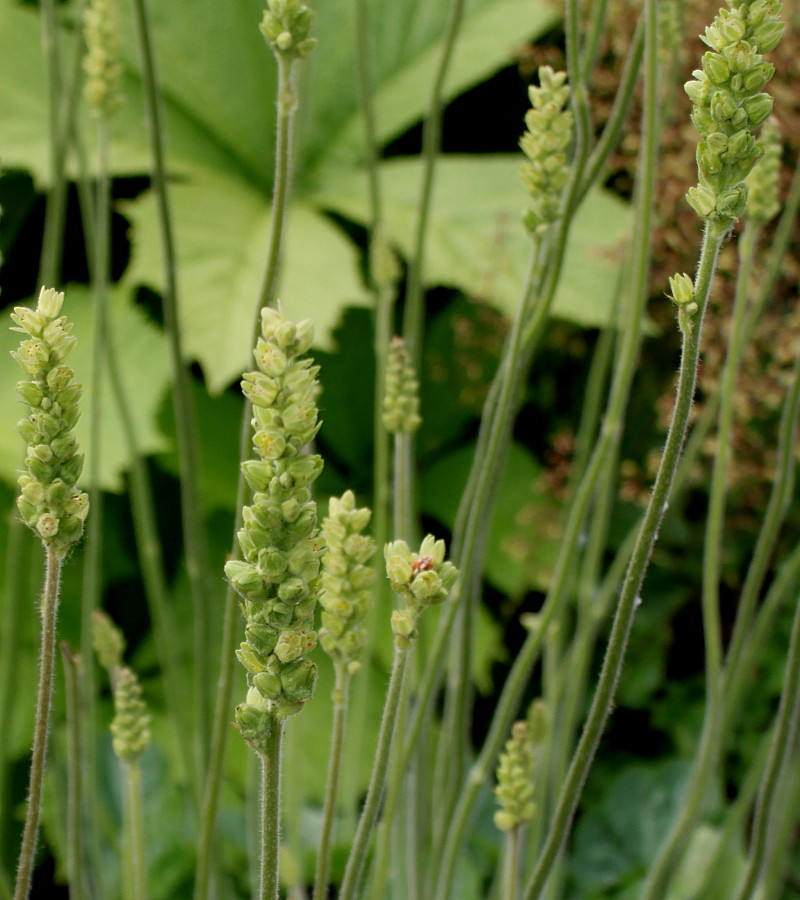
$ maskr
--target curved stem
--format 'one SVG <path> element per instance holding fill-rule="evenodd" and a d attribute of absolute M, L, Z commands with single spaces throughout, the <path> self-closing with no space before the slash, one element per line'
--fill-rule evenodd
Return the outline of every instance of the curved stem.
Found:
<path fill-rule="evenodd" d="M 135 0 L 134 9 L 142 62 L 142 77 L 152 157 L 152 174 L 164 261 L 163 309 L 173 377 L 173 402 L 181 479 L 181 514 L 187 572 L 193 604 L 194 652 L 195 668 L 194 672 L 197 769 L 201 772 L 205 767 L 209 712 L 211 708 L 208 663 L 211 658 L 209 623 L 209 591 L 208 552 L 204 530 L 204 515 L 199 489 L 199 466 L 196 416 L 191 390 L 191 379 L 185 366 L 180 325 L 176 258 L 171 209 L 168 195 L 164 143 L 164 129 L 151 27 L 146 0 Z M 198 796 L 201 787 L 195 771 L 192 783 Z"/>
<path fill-rule="evenodd" d="M 146 900 L 146 871 L 144 845 L 144 829 L 141 784 L 141 769 L 138 762 L 122 762 L 123 773 L 125 834 L 125 856 L 130 880 L 128 890 L 129 900 Z"/>
<path fill-rule="evenodd" d="M 19 856 L 14 894 L 14 900 L 27 900 L 30 893 L 39 826 L 48 741 L 54 671 L 60 578 L 63 559 L 51 546 L 46 546 L 45 584 L 41 600 L 42 629 L 41 634 L 38 689 L 26 816 Z"/>
<path fill-rule="evenodd" d="M 423 130 L 422 147 L 423 169 L 420 193 L 416 207 L 417 211 L 413 249 L 409 263 L 404 311 L 403 332 L 412 360 L 418 365 L 421 353 L 423 318 L 423 288 L 426 242 L 432 202 L 435 169 L 441 145 L 443 98 L 444 85 L 463 18 L 466 0 L 451 0 L 441 47 L 441 53 L 431 86 L 427 115 Z"/>
<path fill-rule="evenodd" d="M 706 228 L 695 287 L 695 299 L 699 308 L 693 327 L 684 333 L 675 408 L 654 487 L 640 529 L 620 596 L 601 672 L 585 726 L 571 763 L 542 853 L 523 893 L 524 900 L 537 900 L 541 895 L 552 867 L 566 839 L 571 821 L 603 731 L 623 664 L 628 637 L 639 600 L 640 591 L 667 503 L 688 427 L 696 379 L 702 319 L 707 303 L 717 256 L 723 237 L 716 229 Z"/>
<path fill-rule="evenodd" d="M 360 884 L 372 832 L 379 813 L 381 797 L 384 788 L 390 753 L 393 741 L 394 729 L 400 702 L 409 649 L 396 647 L 391 675 L 390 677 L 367 796 L 359 821 L 347 864 L 344 878 L 337 900 L 355 900 Z"/>
<path fill-rule="evenodd" d="M 663 843 L 649 874 L 644 896 L 649 900 L 658 900 L 665 896 L 670 880 L 677 869 L 680 857 L 687 846 L 703 804 L 719 753 L 723 715 L 722 676 L 722 640 L 719 610 L 719 585 L 727 482 L 733 419 L 734 387 L 743 352 L 747 330 L 746 301 L 755 244 L 755 231 L 747 226 L 740 245 L 740 270 L 736 292 L 728 351 L 721 381 L 717 449 L 714 463 L 704 546 L 702 607 L 705 643 L 706 700 L 702 735 L 693 763 L 691 776 L 683 797 L 679 815 Z"/>
<path fill-rule="evenodd" d="M 264 753 L 259 755 L 261 766 L 261 793 L 260 822 L 261 828 L 259 900 L 278 900 L 279 894 L 280 807 L 281 803 L 281 759 L 284 724 L 283 720 L 273 718 L 271 731 Z"/>
<path fill-rule="evenodd" d="M 323 822 L 317 858 L 313 894 L 313 900 L 326 900 L 328 889 L 333 829 L 335 823 L 337 799 L 341 768 L 346 725 L 349 684 L 350 677 L 342 666 L 336 666 L 335 673 L 333 724 L 328 770 L 323 811 Z"/>

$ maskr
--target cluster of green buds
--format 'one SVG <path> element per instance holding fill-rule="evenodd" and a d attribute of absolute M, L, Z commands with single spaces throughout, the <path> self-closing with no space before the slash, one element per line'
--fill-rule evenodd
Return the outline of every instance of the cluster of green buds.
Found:
<path fill-rule="evenodd" d="M 109 674 L 112 684 L 116 677 L 116 673 L 122 664 L 122 660 L 125 649 L 125 640 L 121 631 L 106 613 L 101 610 L 95 610 L 92 614 L 92 640 L 94 649 L 100 664 Z"/>
<path fill-rule="evenodd" d="M 548 65 L 539 68 L 540 86 L 529 86 L 529 95 L 532 107 L 525 115 L 526 130 L 519 143 L 527 158 L 521 167 L 520 175 L 523 185 L 530 196 L 533 205 L 524 214 L 523 221 L 532 235 L 542 235 L 558 217 L 561 196 L 569 177 L 568 150 L 572 139 L 573 115 L 566 107 L 570 92 L 565 72 L 556 72 Z"/>
<path fill-rule="evenodd" d="M 111 725 L 113 739 L 112 744 L 114 752 L 121 761 L 131 764 L 138 761 L 150 742 L 149 717 L 145 703 L 142 697 L 142 688 L 135 673 L 128 666 L 121 666 L 117 672 L 114 687 L 114 699 L 115 715 Z"/>
<path fill-rule="evenodd" d="M 775 117 L 770 117 L 761 130 L 760 141 L 763 152 L 761 158 L 756 164 L 747 179 L 748 191 L 747 217 L 756 224 L 764 224 L 776 216 L 780 208 L 779 195 L 779 179 L 783 149 L 779 127 Z"/>
<path fill-rule="evenodd" d="M 290 59 L 307 57 L 316 46 L 316 39 L 309 37 L 310 30 L 313 19 L 313 12 L 299 0 L 269 0 L 260 25 L 260 30 L 275 53 L 283 55 Z"/>
<path fill-rule="evenodd" d="M 111 725 L 113 751 L 121 761 L 130 764 L 136 763 L 150 743 L 149 716 L 142 695 L 142 689 L 136 674 L 122 662 L 125 648 L 125 640 L 123 634 L 106 613 L 97 609 L 93 614 L 92 625 L 93 646 L 102 667 L 107 671 L 113 692 L 115 715 Z"/>
<path fill-rule="evenodd" d="M 393 611 L 391 623 L 396 646 L 402 649 L 407 648 L 417 635 L 416 628 L 420 614 L 429 607 L 443 603 L 447 598 L 450 589 L 458 579 L 458 571 L 452 563 L 445 560 L 445 542 L 428 535 L 422 541 L 419 552 L 412 552 L 405 541 L 400 540 L 387 544 L 384 549 L 387 576 L 394 592 L 399 595 L 400 607 Z"/>
<path fill-rule="evenodd" d="M 72 326 L 60 313 L 65 295 L 50 289 L 42 289 L 35 311 L 21 306 L 16 308 L 11 317 L 17 326 L 11 329 L 29 335 L 12 355 L 31 378 L 16 385 L 23 402 L 30 408 L 30 415 L 18 423 L 17 430 L 27 445 L 26 469 L 18 478 L 21 494 L 16 502 L 22 519 L 43 541 L 46 546 L 62 558 L 81 537 L 89 508 L 88 496 L 77 489 L 76 484 L 82 470 L 83 461 L 73 431 L 80 414 L 81 386 L 74 382 L 74 372 L 65 362 L 76 345 L 76 338 L 70 334 Z"/>
<path fill-rule="evenodd" d="M 244 526 L 237 535 L 244 560 L 225 563 L 226 576 L 241 598 L 246 623 L 245 640 L 236 654 L 247 671 L 249 689 L 246 702 L 237 707 L 236 722 L 245 739 L 258 751 L 270 733 L 271 718 L 285 718 L 299 711 L 313 693 L 317 668 L 307 657 L 317 641 L 313 626 L 322 550 L 311 487 L 324 466 L 320 455 L 302 453 L 320 427 L 316 402 L 318 368 L 305 355 L 312 343 L 313 325 L 307 320 L 294 324 L 273 308 L 262 309 L 262 334 L 253 353 L 259 370 L 243 375 L 242 390 L 253 406 L 253 445 L 259 458 L 242 463 L 243 474 L 254 493 L 253 504 L 243 510 Z"/>
<path fill-rule="evenodd" d="M 776 47 L 783 31 L 780 0 L 730 0 L 730 9 L 722 9 L 702 39 L 711 49 L 702 56 L 702 69 L 693 72 L 694 80 L 686 82 L 685 89 L 693 104 L 692 120 L 701 138 L 697 150 L 699 183 L 687 192 L 687 200 L 701 218 L 718 224 L 723 231 L 745 212 L 747 201 L 747 177 L 762 153 L 753 133 L 771 114 L 773 99 L 762 91 L 774 74 L 774 66 L 764 60 L 763 55 Z"/>
<path fill-rule="evenodd" d="M 514 723 L 503 753 L 500 754 L 496 775 L 497 785 L 495 789 L 497 801 L 501 808 L 494 813 L 494 822 L 499 829 L 507 832 L 531 821 L 535 811 L 534 793 L 537 758 L 536 749 L 543 741 L 546 728 L 546 714 L 543 701 L 537 700 L 532 705 L 527 720 Z"/>
<path fill-rule="evenodd" d="M 99 117 L 108 117 L 119 108 L 121 101 L 119 88 L 122 72 L 122 68 L 119 58 L 119 48 L 114 0 L 91 0 L 84 12 L 84 35 L 87 51 L 83 61 L 83 67 L 87 77 L 84 88 L 84 95 L 94 114 Z"/>
<path fill-rule="evenodd" d="M 366 631 L 362 623 L 372 603 L 371 585 L 374 580 L 375 572 L 367 563 L 374 553 L 375 545 L 372 538 L 362 533 L 370 521 L 371 511 L 367 508 L 356 508 L 354 493 L 348 489 L 340 498 L 332 497 L 329 502 L 329 515 L 323 520 L 322 533 L 326 549 L 322 562 L 322 590 L 320 601 L 323 608 L 320 641 L 324 650 L 331 656 L 335 666 L 348 674 L 352 674 L 360 668 L 359 658 L 366 642 Z"/>
<path fill-rule="evenodd" d="M 388 357 L 383 408 L 383 423 L 389 431 L 396 434 L 411 434 L 418 429 L 422 421 L 419 412 L 419 385 L 408 349 L 403 338 L 396 336 L 391 341 Z"/>

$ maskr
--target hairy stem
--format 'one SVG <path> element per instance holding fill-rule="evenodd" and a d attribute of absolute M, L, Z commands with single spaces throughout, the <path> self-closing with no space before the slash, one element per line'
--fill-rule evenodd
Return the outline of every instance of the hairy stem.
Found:
<path fill-rule="evenodd" d="M 624 660 L 628 637 L 636 609 L 640 601 L 639 595 L 666 506 L 687 432 L 696 379 L 702 318 L 707 304 L 718 252 L 724 236 L 717 231 L 706 228 L 695 287 L 695 297 L 699 310 L 694 326 L 684 333 L 675 407 L 654 487 L 640 529 L 620 596 L 603 664 L 587 720 L 567 774 L 542 852 L 524 891 L 524 900 L 539 900 L 550 872 L 566 839 L 575 809 L 605 726 Z"/>
<path fill-rule="evenodd" d="M 39 674 L 32 754 L 26 815 L 18 861 L 14 900 L 27 900 L 30 894 L 39 826 L 47 752 L 54 670 L 60 578 L 63 559 L 52 547 L 48 546 L 46 552 L 45 584 L 41 600 L 41 617 L 42 623 L 40 647 Z"/>
<path fill-rule="evenodd" d="M 284 724 L 283 720 L 273 719 L 272 728 L 264 753 L 260 754 L 261 770 L 261 790 L 260 823 L 261 831 L 259 891 L 258 900 L 278 900 L 279 892 L 280 809 L 281 805 L 281 759 Z"/>
<path fill-rule="evenodd" d="M 392 748 L 394 732 L 403 686 L 405 672 L 409 649 L 396 647 L 391 675 L 387 692 L 367 796 L 359 821 L 347 864 L 344 879 L 338 896 L 339 900 L 355 900 L 359 889 L 371 836 L 380 808 L 381 796 L 385 785 L 390 753 Z"/>

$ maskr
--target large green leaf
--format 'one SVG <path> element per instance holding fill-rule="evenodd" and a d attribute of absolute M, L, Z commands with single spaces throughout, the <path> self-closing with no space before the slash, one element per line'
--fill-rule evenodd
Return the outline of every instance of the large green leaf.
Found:
<path fill-rule="evenodd" d="M 439 161 L 426 256 L 425 278 L 428 285 L 447 285 L 460 288 L 466 295 L 486 299 L 511 315 L 517 306 L 530 254 L 530 243 L 520 222 L 526 199 L 518 178 L 520 156 L 445 156 Z M 597 188 L 589 193 L 573 223 L 561 281 L 554 303 L 554 315 L 586 326 L 599 326 L 608 322 L 616 293 L 622 248 L 629 226 L 628 207 L 608 192 Z M 413 245 L 420 167 L 418 159 L 393 159 L 381 165 L 387 232 L 405 254 L 410 254 Z M 366 201 L 360 188 L 363 175 L 354 170 L 328 170 L 324 183 L 320 185 L 315 201 L 359 222 L 367 219 Z"/>
<path fill-rule="evenodd" d="M 429 101 L 430 87 L 438 62 L 450 4 L 445 2 L 420 3 L 416 0 L 372 0 L 369 18 L 378 138 L 382 142 L 392 139 L 424 116 Z M 354 75 L 354 52 L 353 15 L 339 3 L 330 1 L 316 4 L 319 44 L 311 58 L 312 74 L 309 87 L 309 125 L 305 134 L 305 158 L 308 165 L 333 161 L 353 163 L 362 157 L 362 120 L 358 110 L 357 80 Z M 445 84 L 445 96 L 448 101 L 510 62 L 516 48 L 552 27 L 561 14 L 558 4 L 543 0 L 469 0 Z"/>
<path fill-rule="evenodd" d="M 111 293 L 110 312 L 117 359 L 134 421 L 140 453 L 150 453 L 165 448 L 165 441 L 155 425 L 155 417 L 169 378 L 169 365 L 164 337 L 128 299 L 124 291 L 118 290 Z M 8 481 L 15 480 L 24 447 L 13 426 L 26 413 L 12 386 L 23 377 L 22 371 L 9 353 L 18 344 L 22 335 L 4 328 L 0 332 L 0 382 L 9 388 L 0 393 L 0 418 L 6 425 L 0 431 L 0 477 Z M 91 407 L 91 381 L 93 332 L 91 293 L 83 286 L 67 287 L 64 312 L 74 324 L 73 333 L 79 340 L 70 362 L 83 385 L 82 416 L 76 428 L 79 443 L 86 456 L 84 478 L 89 464 L 89 411 Z M 131 450 L 126 441 L 118 411 L 107 378 L 104 382 L 103 413 L 101 428 L 100 482 L 108 490 L 121 490 L 121 475 L 131 460 Z"/>
<path fill-rule="evenodd" d="M 208 172 L 174 187 L 172 199 L 178 230 L 177 248 L 181 295 L 181 324 L 187 356 L 202 363 L 211 392 L 219 391 L 236 379 L 245 367 L 252 367 L 251 346 L 269 230 L 270 207 L 266 197 L 241 181 Z M 295 204 L 291 209 L 281 296 L 286 313 L 293 318 L 312 318 L 322 343 L 335 324 L 343 304 L 364 302 L 364 292 L 358 276 L 355 246 L 325 217 L 305 205 Z M 164 279 L 156 208 L 151 194 L 125 207 L 135 226 L 133 262 L 125 278 L 160 288 Z"/>

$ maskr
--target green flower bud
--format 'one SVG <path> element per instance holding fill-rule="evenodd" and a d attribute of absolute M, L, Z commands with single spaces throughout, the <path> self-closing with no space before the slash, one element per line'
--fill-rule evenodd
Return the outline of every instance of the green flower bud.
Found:
<path fill-rule="evenodd" d="M 83 64 L 87 77 L 84 87 L 85 98 L 91 107 L 94 115 L 101 117 L 108 117 L 119 108 L 121 101 L 119 89 L 122 73 L 122 67 L 119 60 L 118 41 L 116 34 L 116 11 L 111 0 L 91 0 L 84 12 L 84 35 L 87 51 Z"/>
<path fill-rule="evenodd" d="M 71 325 L 59 314 L 63 304 L 63 293 L 42 289 L 36 310 L 19 307 L 12 313 L 13 329 L 29 336 L 12 355 L 30 376 L 30 381 L 19 383 L 18 391 L 31 410 L 28 418 L 18 424 L 18 431 L 28 446 L 25 471 L 19 481 L 22 494 L 18 506 L 25 522 L 49 545 L 63 556 L 82 534 L 81 524 L 88 511 L 88 499 L 82 502 L 78 517 L 67 506 L 81 472 L 83 461 L 71 430 L 79 415 L 80 386 L 69 384 L 74 374 L 63 362 L 75 345 L 75 338 L 70 335 Z M 66 527 L 64 520 L 68 517 L 72 519 Z"/>
<path fill-rule="evenodd" d="M 226 575 L 243 600 L 247 639 L 237 654 L 265 705 L 255 717 L 249 701 L 237 710 L 237 723 L 246 739 L 258 750 L 263 714 L 278 719 L 297 712 L 310 696 L 316 670 L 306 657 L 316 643 L 313 621 L 321 548 L 318 535 L 316 507 L 311 500 L 311 487 L 322 470 L 322 458 L 303 454 L 303 448 L 319 428 L 316 401 L 318 368 L 299 355 L 309 348 L 314 333 L 310 323 L 291 323 L 279 311 L 265 307 L 261 316 L 262 330 L 254 354 L 260 371 L 244 374 L 242 391 L 253 400 L 254 446 L 259 458 L 245 462 L 241 468 L 254 494 L 252 506 L 244 507 L 239 542 L 245 562 L 227 562 Z M 271 7 L 267 31 L 272 32 L 280 14 Z M 292 0 L 283 8 L 287 15 Z M 269 40 L 278 40 L 279 30 Z"/>
<path fill-rule="evenodd" d="M 383 423 L 390 432 L 409 434 L 415 432 L 419 427 L 422 421 L 419 414 L 419 383 L 416 377 L 411 359 L 404 341 L 401 337 L 393 337 L 388 356 L 383 405 Z"/>
<path fill-rule="evenodd" d="M 762 157 L 752 170 L 748 178 L 748 199 L 747 214 L 754 222 L 765 223 L 776 216 L 780 208 L 778 197 L 779 179 L 782 150 L 782 145 L 778 125 L 774 119 L 767 119 L 761 134 L 761 142 L 763 149 Z"/>
<path fill-rule="evenodd" d="M 298 0 L 268 0 L 268 8 L 265 12 L 260 27 L 261 32 L 276 54 L 281 54 L 294 58 L 304 58 L 313 50 L 317 40 L 308 37 L 313 17 L 311 11 Z"/>
<path fill-rule="evenodd" d="M 504 752 L 500 754 L 497 772 L 497 785 L 495 792 L 501 808 L 494 816 L 495 826 L 504 831 L 510 831 L 532 820 L 535 809 L 534 796 L 534 779 L 536 762 L 528 722 L 518 721 L 512 727 L 511 737 L 506 744 Z"/>
<path fill-rule="evenodd" d="M 114 673 L 120 668 L 125 648 L 125 640 L 121 631 L 106 613 L 100 610 L 95 610 L 92 614 L 92 635 L 93 647 L 98 658 L 100 665 L 110 673 Z M 116 673 L 111 677 L 116 678 Z"/>
<path fill-rule="evenodd" d="M 150 736 L 148 725 L 149 719 L 143 699 L 141 687 L 133 671 L 125 666 L 118 671 L 114 693 L 115 716 L 111 726 L 114 753 L 123 761 L 130 763 L 137 761 L 149 744 Z"/>
<path fill-rule="evenodd" d="M 332 497 L 329 502 L 329 515 L 323 520 L 322 532 L 326 548 L 322 561 L 322 590 L 320 601 L 324 608 L 323 625 L 327 634 L 321 638 L 322 647 L 332 658 L 335 664 L 349 672 L 366 642 L 366 633 L 362 623 L 372 604 L 371 584 L 374 578 L 374 571 L 366 565 L 375 550 L 374 540 L 360 533 L 368 525 L 371 515 L 368 508 L 356 509 L 354 492 L 346 491 L 341 498 Z"/>

